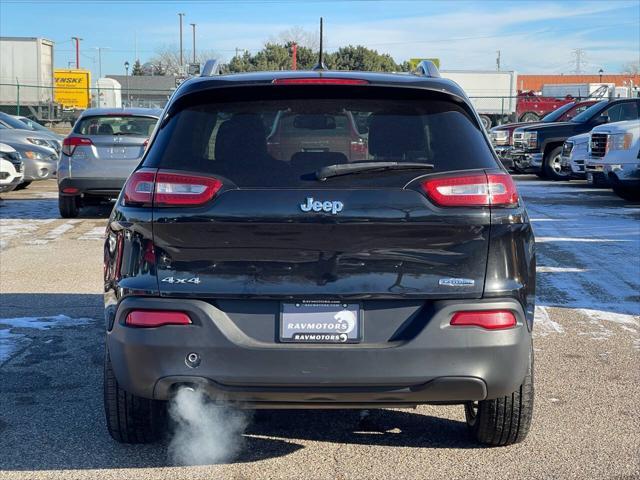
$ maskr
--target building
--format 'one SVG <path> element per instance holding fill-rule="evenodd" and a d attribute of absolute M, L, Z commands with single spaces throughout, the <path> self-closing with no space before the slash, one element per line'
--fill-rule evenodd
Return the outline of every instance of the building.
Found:
<path fill-rule="evenodd" d="M 593 83 L 613 83 L 617 86 L 636 86 L 640 85 L 640 74 L 605 74 L 601 75 L 597 74 L 590 75 L 560 74 L 547 75 L 525 74 L 518 74 L 517 86 L 518 90 L 527 91 L 541 91 L 544 84 L 570 84 Z"/>
<path fill-rule="evenodd" d="M 137 76 L 115 75 L 107 75 L 106 77 L 115 80 L 121 84 L 122 104 L 126 106 L 141 107 L 162 108 L 166 103 L 169 97 L 176 88 L 176 77 L 170 76 Z"/>

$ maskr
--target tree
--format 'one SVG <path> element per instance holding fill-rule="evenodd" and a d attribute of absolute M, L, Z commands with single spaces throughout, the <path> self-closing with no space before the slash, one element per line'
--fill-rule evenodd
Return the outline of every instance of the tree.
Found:
<path fill-rule="evenodd" d="M 294 26 L 292 28 L 282 31 L 275 37 L 270 38 L 269 43 L 273 43 L 287 45 L 294 43 L 299 46 L 305 47 L 313 51 L 317 51 L 319 48 L 319 32 L 311 32 L 306 30 L 300 26 Z"/>
<path fill-rule="evenodd" d="M 141 64 L 139 59 L 137 59 L 134 63 L 132 70 L 132 76 L 142 76 L 144 75 L 144 71 Z"/>
<path fill-rule="evenodd" d="M 238 72 L 257 71 L 284 70 L 288 70 L 292 68 L 292 42 L 285 45 L 271 43 L 267 43 L 264 48 L 252 56 L 248 51 L 244 51 L 241 55 L 234 56 L 224 70 L 234 73 Z M 309 48 L 302 46 L 298 46 L 297 51 L 297 61 L 299 69 L 309 69 L 316 63 L 316 55 Z"/>
<path fill-rule="evenodd" d="M 156 66 L 153 73 L 155 75 L 177 75 L 181 74 L 180 57 L 180 51 L 178 46 L 174 45 L 164 45 L 156 49 L 156 54 L 150 59 L 148 63 Z M 196 53 L 196 63 L 204 64 L 207 60 L 212 59 L 220 58 L 219 54 L 213 50 L 202 50 Z M 185 65 L 192 62 L 192 50 L 183 50 L 183 62 Z"/>
<path fill-rule="evenodd" d="M 402 71 L 403 67 L 397 64 L 389 54 L 381 54 L 376 51 L 360 45 L 356 46 L 350 46 L 340 48 L 335 52 L 326 55 L 325 60 L 328 68 L 335 70 L 377 71 L 391 72 L 394 71 Z"/>

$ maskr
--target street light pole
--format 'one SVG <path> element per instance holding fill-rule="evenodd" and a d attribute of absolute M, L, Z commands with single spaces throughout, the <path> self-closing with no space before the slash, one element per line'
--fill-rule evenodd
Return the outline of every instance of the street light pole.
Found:
<path fill-rule="evenodd" d="M 124 66 L 125 66 L 126 78 L 127 98 L 127 102 L 129 107 L 131 107 L 131 101 L 129 83 L 129 73 L 128 73 L 130 65 L 128 61 L 125 61 Z"/>
<path fill-rule="evenodd" d="M 192 29 L 192 42 L 193 60 L 194 65 L 196 62 L 196 25 L 195 23 L 191 23 Z"/>
<path fill-rule="evenodd" d="M 185 16 L 185 13 L 178 13 L 179 19 L 179 32 L 180 38 L 179 42 L 180 48 L 180 57 L 179 55 L 180 63 L 180 67 L 182 67 L 183 63 L 183 16 Z"/>
<path fill-rule="evenodd" d="M 599 82 L 602 83 L 602 78 L 603 72 L 604 72 L 602 68 L 601 68 L 598 73 L 599 73 Z"/>

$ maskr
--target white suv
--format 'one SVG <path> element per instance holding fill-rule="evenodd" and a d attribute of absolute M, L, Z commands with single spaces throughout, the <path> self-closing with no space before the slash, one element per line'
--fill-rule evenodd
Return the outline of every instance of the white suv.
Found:
<path fill-rule="evenodd" d="M 23 180 L 24 174 L 23 162 L 20 155 L 15 149 L 8 145 L 0 142 L 0 192 L 6 192 L 14 190 Z"/>
<path fill-rule="evenodd" d="M 631 120 L 602 125 L 593 129 L 590 135 L 589 146 L 589 155 L 586 161 L 586 168 L 587 172 L 591 171 L 600 172 L 609 180 L 616 194 L 627 200 L 640 200 L 640 120 Z"/>

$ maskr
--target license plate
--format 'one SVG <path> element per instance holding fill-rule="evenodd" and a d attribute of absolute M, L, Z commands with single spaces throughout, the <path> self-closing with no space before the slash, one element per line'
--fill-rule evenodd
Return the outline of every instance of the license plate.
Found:
<path fill-rule="evenodd" d="M 361 306 L 357 303 L 351 303 L 324 301 L 301 301 L 294 303 L 282 303 L 280 321 L 280 341 L 294 343 L 357 343 L 361 341 Z"/>

